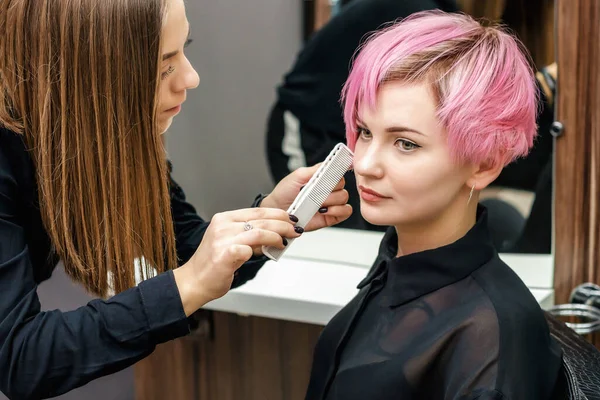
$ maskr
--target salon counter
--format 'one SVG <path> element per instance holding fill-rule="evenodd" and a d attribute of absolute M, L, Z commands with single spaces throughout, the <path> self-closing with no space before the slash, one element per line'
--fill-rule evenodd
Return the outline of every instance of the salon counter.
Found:
<path fill-rule="evenodd" d="M 278 262 L 268 261 L 253 280 L 238 288 L 231 291 L 225 296 L 206 305 L 205 308 L 220 311 L 321 325 L 325 325 L 357 292 L 356 286 L 364 278 L 376 256 L 382 233 L 365 232 L 336 228 L 331 228 L 316 232 L 306 233 L 292 244 L 287 252 Z M 514 270 L 530 289 L 542 308 L 548 308 L 554 304 L 553 277 L 553 264 L 551 255 L 535 255 L 501 254 L 501 258 Z"/>
<path fill-rule="evenodd" d="M 147 400 L 171 398 L 178 399 L 260 400 L 303 399 L 308 381 L 312 360 L 312 352 L 322 328 L 357 292 L 356 286 L 366 275 L 377 253 L 382 233 L 331 228 L 305 234 L 293 243 L 279 262 L 268 261 L 254 279 L 221 298 L 209 303 L 198 314 L 198 327 L 190 336 L 158 346 L 154 354 L 136 365 L 136 398 Z M 501 254 L 501 258 L 521 277 L 544 309 L 554 303 L 553 278 L 553 260 L 551 255 L 527 255 Z"/>

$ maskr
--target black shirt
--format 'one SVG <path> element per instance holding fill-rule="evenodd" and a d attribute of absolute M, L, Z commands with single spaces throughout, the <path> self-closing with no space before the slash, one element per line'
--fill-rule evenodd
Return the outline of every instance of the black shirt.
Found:
<path fill-rule="evenodd" d="M 542 311 L 530 291 L 513 271 L 500 260 L 491 242 L 487 227 L 487 211 L 480 207 L 476 224 L 464 237 L 449 245 L 396 258 L 397 236 L 393 229 L 384 236 L 377 261 L 360 285 L 358 295 L 333 318 L 323 331 L 316 346 L 312 371 L 306 399 L 372 400 L 403 399 L 501 399 L 527 400 L 549 399 L 559 372 L 561 363 L 561 349 L 551 337 Z"/>
<path fill-rule="evenodd" d="M 278 89 L 278 99 L 283 108 L 289 110 L 304 124 L 311 127 L 330 131 L 337 136 L 337 141 L 343 141 L 345 132 L 339 100 L 342 87 L 348 76 L 351 59 L 365 35 L 398 18 L 403 18 L 420 11 L 438 9 L 450 12 L 458 11 L 454 0 L 355 0 L 346 6 L 322 28 L 311 37 L 297 57 L 292 70 L 287 73 L 282 84 Z"/>
<path fill-rule="evenodd" d="M 0 128 L 0 390 L 12 398 L 36 398 L 57 396 L 101 376 L 123 369 L 149 355 L 158 344 L 186 335 L 190 329 L 174 279 L 172 271 L 161 274 L 107 300 L 93 300 L 86 306 L 70 312 L 50 311 L 40 313 L 40 304 L 36 290 L 38 284 L 50 277 L 59 259 L 52 253 L 49 237 L 43 227 L 39 209 L 35 171 L 29 154 L 25 149 L 21 136 Z M 171 179 L 171 201 L 178 255 L 182 265 L 194 254 L 208 225 L 187 201 L 181 188 Z M 234 282 L 235 287 L 254 277 L 267 258 L 261 257 L 250 261 L 239 270 Z"/>

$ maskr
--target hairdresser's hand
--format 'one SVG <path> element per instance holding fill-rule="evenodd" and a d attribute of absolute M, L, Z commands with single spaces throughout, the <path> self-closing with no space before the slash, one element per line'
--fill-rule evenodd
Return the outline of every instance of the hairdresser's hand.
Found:
<path fill-rule="evenodd" d="M 347 202 L 349 197 L 348 192 L 344 189 L 345 181 L 343 177 L 334 190 L 323 204 L 323 208 L 313 218 L 305 228 L 306 231 L 316 230 L 321 228 L 335 225 L 349 218 L 352 213 L 352 208 Z M 321 164 L 307 168 L 299 168 L 280 181 L 271 194 L 262 201 L 261 207 L 279 208 L 286 211 L 292 203 L 302 187 L 309 181 L 312 176 L 318 169 Z"/>
<path fill-rule="evenodd" d="M 230 289 L 235 271 L 253 255 L 253 248 L 259 248 L 264 245 L 284 248 L 284 238 L 295 238 L 300 235 L 294 230 L 294 223 L 288 214 L 280 209 L 253 208 L 221 213 L 214 216 L 196 252 L 186 264 L 174 271 L 176 281 L 184 307 L 184 311 L 188 316 L 208 302 L 224 295 Z"/>

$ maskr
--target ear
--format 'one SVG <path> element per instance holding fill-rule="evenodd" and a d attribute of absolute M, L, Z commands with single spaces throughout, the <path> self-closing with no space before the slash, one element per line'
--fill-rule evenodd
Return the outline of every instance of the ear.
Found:
<path fill-rule="evenodd" d="M 500 175 L 505 165 L 501 162 L 491 162 L 484 162 L 477 165 L 474 165 L 473 172 L 470 178 L 468 179 L 467 184 L 470 187 L 474 187 L 475 190 L 481 191 L 493 182 Z"/>

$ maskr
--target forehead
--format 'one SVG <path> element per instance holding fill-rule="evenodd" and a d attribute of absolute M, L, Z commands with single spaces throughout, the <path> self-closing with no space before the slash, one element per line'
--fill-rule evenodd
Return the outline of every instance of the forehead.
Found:
<path fill-rule="evenodd" d="M 378 127 L 385 129 L 389 126 L 396 125 L 406 126 L 410 128 L 427 130 L 433 124 L 437 124 L 437 108 L 435 100 L 429 85 L 425 83 L 408 84 L 401 82 L 391 82 L 383 85 L 379 90 L 377 94 L 375 108 L 371 109 L 367 104 L 362 104 L 358 110 L 358 115 L 361 120 L 369 125 L 370 128 L 374 129 Z"/>
<path fill-rule="evenodd" d="M 171 42 L 180 40 L 181 35 L 187 35 L 189 24 L 187 18 L 185 4 L 183 0 L 167 0 L 166 15 L 162 35 L 166 46 Z"/>

